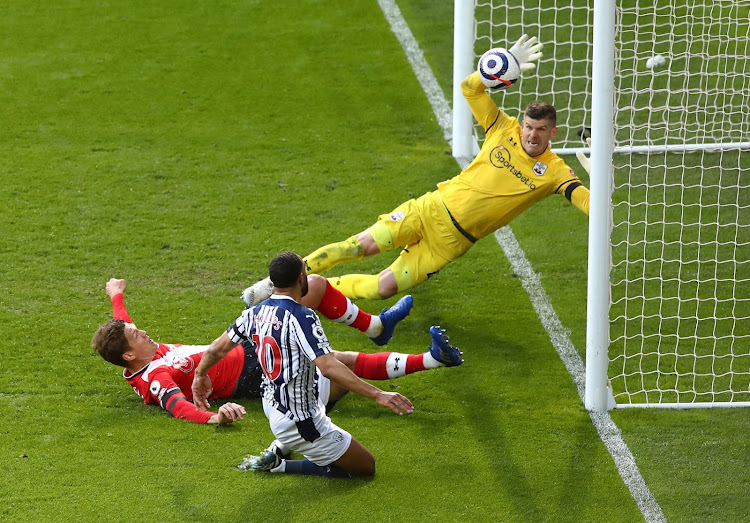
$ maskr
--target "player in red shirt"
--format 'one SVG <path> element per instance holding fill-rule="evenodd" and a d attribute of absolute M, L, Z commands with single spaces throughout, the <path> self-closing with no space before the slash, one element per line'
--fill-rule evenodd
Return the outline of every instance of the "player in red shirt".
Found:
<path fill-rule="evenodd" d="M 113 320 L 101 325 L 93 337 L 92 346 L 108 362 L 124 367 L 123 376 L 146 404 L 157 404 L 178 418 L 201 423 L 230 423 L 243 418 L 246 413 L 244 406 L 231 402 L 223 404 L 216 413 L 198 408 L 192 403 L 192 384 L 195 368 L 199 364 L 208 345 L 163 344 L 152 340 L 145 331 L 138 329 L 130 318 L 124 303 L 125 280 L 112 278 L 104 287 L 113 305 Z M 432 368 L 461 365 L 462 361 L 460 350 L 448 345 L 448 350 L 433 344 L 430 351 L 422 354 L 335 352 L 335 356 L 361 378 L 375 380 L 389 379 Z M 259 398 L 262 374 L 255 352 L 238 345 L 208 372 L 214 388 L 209 399 Z M 381 318 L 352 307 L 351 302 L 328 284 L 324 278 L 314 275 L 309 280 L 310 293 L 318 311 L 327 317 L 341 318 L 340 310 L 349 311 L 359 322 L 347 322 L 366 334 L 367 324 L 373 324 L 372 318 Z M 329 407 L 348 392 L 344 389 L 331 389 Z M 410 301 L 406 313 L 395 317 L 388 334 L 389 339 L 397 322 L 407 315 L 411 305 Z"/>

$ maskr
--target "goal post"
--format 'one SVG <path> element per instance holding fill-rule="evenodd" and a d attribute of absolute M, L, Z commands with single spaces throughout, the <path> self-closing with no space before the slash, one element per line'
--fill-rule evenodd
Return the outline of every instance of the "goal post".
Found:
<path fill-rule="evenodd" d="M 591 122 L 592 136 L 596 136 L 596 140 L 592 140 L 591 163 L 590 192 L 587 306 L 586 367 L 585 405 L 587 409 L 599 412 L 607 410 L 609 395 L 607 374 L 608 370 L 609 320 L 610 217 L 614 110 L 615 0 L 597 0 L 594 7 L 593 19 L 592 118 Z"/>
<path fill-rule="evenodd" d="M 454 8 L 453 72 L 453 85 L 452 100 L 453 104 L 452 139 L 452 153 L 455 158 L 470 159 L 473 155 L 475 147 L 475 142 L 473 134 L 473 123 L 471 111 L 461 91 L 461 81 L 472 72 L 475 60 L 474 51 L 474 0 L 456 0 Z"/>
<path fill-rule="evenodd" d="M 593 410 L 615 407 L 663 407 L 678 408 L 750 406 L 750 74 L 750 2 L 743 0 L 657 0 L 648 3 L 631 0 L 456 0 L 456 38 L 466 38 L 467 16 L 472 18 L 473 63 L 454 66 L 454 110 L 460 105 L 455 98 L 457 83 L 472 70 L 480 54 L 491 47 L 508 47 L 523 33 L 537 36 L 545 44 L 543 56 L 534 72 L 521 78 L 519 87 L 492 95 L 509 115 L 521 117 L 524 104 L 538 97 L 557 107 L 559 131 L 552 150 L 564 156 L 582 150 L 591 154 L 592 167 L 589 242 L 589 283 L 587 303 L 586 407 Z M 482 129 L 467 123 L 472 117 L 455 113 L 453 147 L 482 139 Z M 582 138 L 592 135 L 592 152 Z"/>

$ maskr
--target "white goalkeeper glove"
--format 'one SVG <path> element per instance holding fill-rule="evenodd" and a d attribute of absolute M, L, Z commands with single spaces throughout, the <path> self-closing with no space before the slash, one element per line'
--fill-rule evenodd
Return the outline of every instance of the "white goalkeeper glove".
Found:
<path fill-rule="evenodd" d="M 590 176 L 590 155 L 588 158 L 583 151 L 577 151 L 576 155 L 581 165 Z M 591 148 L 591 138 L 586 138 L 586 142 L 589 148 Z"/>
<path fill-rule="evenodd" d="M 539 42 L 535 36 L 530 38 L 524 33 L 513 46 L 508 51 L 515 57 L 519 64 L 520 70 L 522 73 L 535 68 L 536 64 L 534 62 L 538 60 L 542 55 L 541 51 L 543 44 Z"/>

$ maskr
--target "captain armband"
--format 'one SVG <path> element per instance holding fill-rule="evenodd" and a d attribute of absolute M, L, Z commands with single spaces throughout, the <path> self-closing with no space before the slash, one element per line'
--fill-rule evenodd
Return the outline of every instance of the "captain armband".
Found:
<path fill-rule="evenodd" d="M 581 183 L 577 181 L 573 181 L 566 187 L 564 195 L 568 200 L 568 201 L 572 202 L 572 194 L 575 189 L 582 186 L 582 183 Z"/>

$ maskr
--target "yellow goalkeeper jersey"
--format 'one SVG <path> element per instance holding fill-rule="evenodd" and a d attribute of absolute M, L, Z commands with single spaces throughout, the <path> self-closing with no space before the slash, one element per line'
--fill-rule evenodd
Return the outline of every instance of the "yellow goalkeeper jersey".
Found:
<path fill-rule="evenodd" d="M 512 221 L 518 215 L 535 203 L 552 194 L 563 194 L 584 212 L 588 213 L 588 190 L 580 185 L 580 181 L 569 166 L 549 148 L 539 156 L 531 157 L 522 149 L 520 124 L 518 120 L 507 115 L 496 107 L 478 76 L 475 72 L 463 82 L 462 89 L 475 117 L 486 132 L 486 138 L 480 152 L 469 166 L 454 178 L 437 184 L 443 202 L 457 223 L 474 238 L 481 238 Z M 570 199 L 573 189 L 577 192 L 575 201 Z"/>

